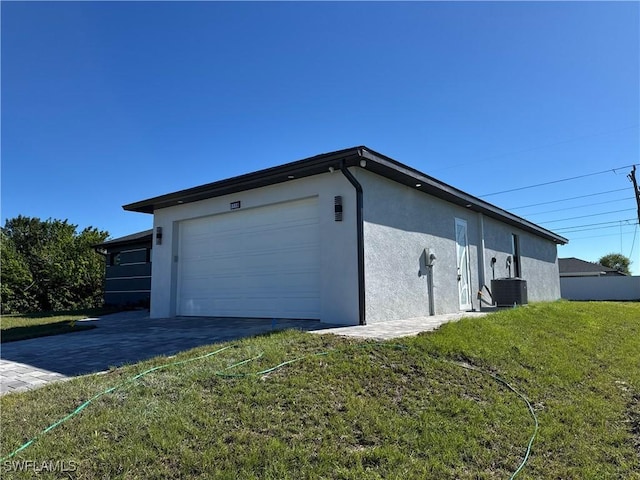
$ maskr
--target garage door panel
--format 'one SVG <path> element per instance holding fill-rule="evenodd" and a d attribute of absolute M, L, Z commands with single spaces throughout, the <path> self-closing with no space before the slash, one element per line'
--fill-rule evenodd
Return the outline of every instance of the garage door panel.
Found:
<path fill-rule="evenodd" d="M 297 260 L 294 258 L 286 258 L 286 252 L 278 253 L 278 255 L 284 257 L 274 266 L 273 261 L 269 262 L 269 258 L 275 255 L 270 255 L 256 256 L 252 258 L 247 258 L 249 265 L 244 269 L 247 275 L 259 275 L 263 270 L 267 269 L 273 274 L 278 272 L 295 273 L 296 271 L 307 272 L 311 270 L 317 270 L 316 266 L 313 258 L 307 258 L 312 255 L 305 255 Z"/>
<path fill-rule="evenodd" d="M 289 228 L 307 225 L 313 225 L 317 223 L 317 216 L 314 212 L 310 215 L 308 207 L 311 203 L 318 203 L 312 199 L 300 200 L 307 204 L 296 207 L 292 206 L 292 202 L 225 214 L 216 216 L 215 223 L 209 223 L 212 218 L 204 218 L 205 222 L 200 222 L 201 218 L 183 222 L 183 227 L 190 236 L 196 237 L 200 235 L 223 236 L 235 236 L 260 232 L 279 231 Z M 259 213 L 259 217 L 254 215 L 259 211 L 264 209 L 275 209 L 269 212 L 265 210 Z M 250 224 L 245 223 L 248 216 L 253 216 Z M 227 216 L 229 218 L 221 218 Z"/>
<path fill-rule="evenodd" d="M 302 200 L 182 222 L 180 226 L 179 264 L 177 300 L 177 313 L 181 315 L 298 318 L 319 318 L 320 304 L 320 254 L 317 197 Z"/>
<path fill-rule="evenodd" d="M 292 297 L 276 300 L 269 298 L 258 298 L 246 306 L 243 316 L 257 318 L 306 318 L 305 316 L 309 310 L 309 301 L 316 302 L 315 308 L 320 308 L 315 296 L 311 296 L 307 298 L 302 297 Z M 237 317 L 237 304 L 240 299 L 232 297 L 215 299 L 205 298 L 193 299 L 190 307 L 191 311 L 190 316 L 211 316 L 210 311 L 215 310 L 217 316 Z M 281 313 L 271 316 L 268 312 L 276 310 Z"/>
<path fill-rule="evenodd" d="M 317 230 L 317 223 L 307 224 L 302 225 L 298 224 L 291 225 L 286 228 L 265 230 L 259 230 L 245 235 L 245 237 L 250 237 L 259 233 L 263 242 L 270 245 L 276 240 L 280 245 L 295 245 L 299 242 L 309 242 L 310 240 L 309 235 Z"/>
<path fill-rule="evenodd" d="M 221 253 L 220 247 L 224 248 L 226 244 L 233 243 L 236 247 L 245 249 L 249 252 L 253 251 L 260 252 L 269 250 L 282 251 L 291 248 L 315 248 L 319 244 L 317 236 L 318 227 L 317 223 L 288 229 L 268 231 L 257 231 L 250 233 L 245 232 L 238 234 L 201 236 L 197 238 L 189 238 L 190 233 L 186 230 L 183 235 L 187 237 L 183 242 L 183 247 L 185 258 L 199 258 L 206 254 L 215 255 L 225 255 Z M 261 237 L 256 241 L 256 236 Z M 226 253 L 225 249 L 221 251 Z"/>
<path fill-rule="evenodd" d="M 185 228 L 188 228 L 189 240 L 194 241 L 198 239 L 202 239 L 204 237 L 208 236 L 211 232 L 211 226 L 205 223 L 196 222 L 192 222 L 188 224 L 185 224 Z"/>
<path fill-rule="evenodd" d="M 206 262 L 198 261 L 183 261 L 183 269 L 189 272 L 189 276 L 183 276 L 183 281 L 187 281 L 204 277 L 208 277 L 209 271 Z"/>
<path fill-rule="evenodd" d="M 317 271 L 310 269 L 307 271 L 296 271 L 284 272 L 274 275 L 270 278 L 276 286 L 270 288 L 275 288 L 282 292 L 283 296 L 288 291 L 282 290 L 281 286 L 287 287 L 289 290 L 294 289 L 302 290 L 305 289 L 310 289 L 317 290 L 319 287 L 319 282 L 315 279 Z"/>
<path fill-rule="evenodd" d="M 315 282 L 303 281 L 294 282 L 288 279 L 288 282 L 277 279 L 274 282 L 280 281 L 285 289 L 288 289 L 291 293 L 284 291 L 282 287 L 278 288 L 274 286 L 267 288 L 253 280 L 253 284 L 245 279 L 239 278 L 227 277 L 227 286 L 217 288 L 213 293 L 209 288 L 203 287 L 201 283 L 194 283 L 185 287 L 190 289 L 189 297 L 192 299 L 199 298 L 212 298 L 216 299 L 227 298 L 235 298 L 250 301 L 261 298 L 272 298 L 279 302 L 281 299 L 301 297 L 307 298 L 317 296 L 317 290 L 318 286 Z"/>

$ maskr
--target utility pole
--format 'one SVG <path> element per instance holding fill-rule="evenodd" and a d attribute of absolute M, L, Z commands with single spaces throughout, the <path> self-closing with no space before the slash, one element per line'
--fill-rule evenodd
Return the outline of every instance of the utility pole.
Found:
<path fill-rule="evenodd" d="M 628 177 L 633 184 L 635 196 L 636 198 L 638 214 L 638 221 L 640 224 L 640 190 L 638 186 L 635 173 L 636 173 L 636 167 L 637 166 L 633 165 L 632 170 L 628 176 Z"/>

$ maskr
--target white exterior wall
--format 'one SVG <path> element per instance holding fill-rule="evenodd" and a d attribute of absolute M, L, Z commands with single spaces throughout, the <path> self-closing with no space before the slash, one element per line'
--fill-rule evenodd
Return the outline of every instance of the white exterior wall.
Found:
<path fill-rule="evenodd" d="M 154 212 L 154 228 L 163 227 L 162 245 L 156 245 L 154 236 L 151 296 L 151 318 L 170 317 L 176 315 L 176 294 L 178 242 L 178 229 L 182 220 L 221 214 L 232 215 L 237 211 L 230 211 L 230 202 L 240 201 L 242 207 L 239 211 L 318 195 L 320 224 L 321 298 L 321 311 L 320 318 L 321 322 L 358 325 L 358 291 L 356 221 L 356 191 L 340 171 L 336 171 L 251 190 L 158 210 Z M 334 222 L 334 198 L 337 194 L 343 196 L 343 222 Z"/>
<path fill-rule="evenodd" d="M 495 278 L 504 278 L 509 276 L 509 271 L 506 264 L 506 258 L 512 254 L 512 234 L 518 235 L 520 244 L 521 277 L 527 281 L 528 302 L 559 300 L 560 296 L 560 285 L 558 261 L 556 244 L 552 242 L 491 218 L 484 216 L 485 244 L 485 282 L 489 289 L 493 273 L 491 267 L 491 258 L 495 257 L 497 261 L 495 265 Z M 514 268 L 512 264 L 511 269 L 511 276 L 515 276 Z"/>
<path fill-rule="evenodd" d="M 495 278 L 507 277 L 506 257 L 511 254 L 511 233 L 519 234 L 522 276 L 528 282 L 529 301 L 555 300 L 561 297 L 556 245 L 552 242 L 490 218 L 359 168 L 349 169 L 362 185 L 364 208 L 365 299 L 367 324 L 429 315 L 429 302 L 424 252 L 428 248 L 437 256 L 433 269 L 433 282 L 435 315 L 460 311 L 456 259 L 455 218 L 466 220 L 471 272 L 471 296 L 473 309 L 479 308 L 476 294 L 484 282 L 490 286 L 492 256 L 497 258 Z M 318 197 L 320 224 L 320 321 L 328 323 L 358 325 L 358 291 L 356 197 L 355 190 L 341 172 L 337 171 L 223 196 L 157 210 L 154 214 L 154 228 L 163 227 L 163 244 L 153 246 L 151 301 L 151 318 L 170 317 L 176 315 L 176 292 L 180 221 L 214 215 L 233 215 L 236 211 L 230 211 L 230 202 L 241 201 L 241 211 L 314 196 Z M 337 194 L 343 197 L 343 222 L 334 222 L 334 198 Z M 481 224 L 484 232 L 484 257 L 478 258 L 482 249 Z"/>
<path fill-rule="evenodd" d="M 556 245 L 552 242 L 459 206 L 358 168 L 354 173 L 363 186 L 364 206 L 366 319 L 368 324 L 429 315 L 429 299 L 423 253 L 427 247 L 436 255 L 433 272 L 435 314 L 454 313 L 460 311 L 458 292 L 455 233 L 455 218 L 467 221 L 472 300 L 473 309 L 479 309 L 477 294 L 483 283 L 490 287 L 492 277 L 491 258 L 496 256 L 495 278 L 507 277 L 506 257 L 511 254 L 511 234 L 519 234 L 522 276 L 527 282 L 529 301 L 552 301 L 560 298 L 559 278 Z M 481 229 L 484 231 L 484 263 L 478 256 L 482 249 Z"/>
<path fill-rule="evenodd" d="M 433 270 L 435 315 L 460 311 L 456 259 L 455 218 L 466 220 L 471 270 L 471 286 L 473 307 L 477 309 L 476 290 L 478 284 L 477 251 L 478 223 L 474 212 L 361 169 L 354 172 L 364 189 L 364 214 L 366 318 L 368 324 L 430 315 L 426 270 L 423 254 L 427 247 L 436 255 Z"/>

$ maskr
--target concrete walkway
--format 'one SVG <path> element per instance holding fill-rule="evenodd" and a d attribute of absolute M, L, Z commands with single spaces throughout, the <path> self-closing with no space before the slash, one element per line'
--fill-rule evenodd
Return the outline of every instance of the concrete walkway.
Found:
<path fill-rule="evenodd" d="M 458 320 L 464 317 L 478 318 L 488 314 L 483 312 L 464 312 L 466 313 L 449 314 L 426 317 L 420 317 L 402 320 L 370 324 L 362 326 L 353 326 L 323 329 L 311 332 L 321 334 L 333 334 L 345 336 L 381 340 L 385 340 L 408 336 L 413 336 L 423 332 L 432 331 L 444 324 L 449 322 Z"/>
<path fill-rule="evenodd" d="M 315 333 L 340 335 L 383 340 L 405 336 L 415 335 L 421 332 L 434 330 L 444 323 L 456 320 L 464 316 L 479 317 L 485 313 L 469 313 L 434 316 L 360 326 L 337 327 L 308 320 L 213 318 L 180 317 L 164 319 L 150 319 L 147 311 L 133 311 L 80 321 L 94 323 L 98 328 L 69 334 L 37 338 L 2 344 L 0 352 L 0 395 L 37 388 L 48 383 L 80 375 L 104 371 L 110 368 L 141 361 L 160 355 L 172 355 L 182 351 L 204 345 L 247 337 L 276 330 L 295 328 Z"/>

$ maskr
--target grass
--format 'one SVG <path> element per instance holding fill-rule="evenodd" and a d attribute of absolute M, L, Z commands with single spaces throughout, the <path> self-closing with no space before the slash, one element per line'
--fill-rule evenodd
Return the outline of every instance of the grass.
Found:
<path fill-rule="evenodd" d="M 94 325 L 80 324 L 76 321 L 90 317 L 104 315 L 115 311 L 107 309 L 86 309 L 67 312 L 46 312 L 26 314 L 15 314 L 3 315 L 0 324 L 0 340 L 2 343 L 21 340 L 38 337 L 62 334 L 92 329 Z"/>
<path fill-rule="evenodd" d="M 518 478 L 609 479 L 640 479 L 640 303 L 556 303 L 535 305 L 445 325 L 436 332 L 381 344 L 289 331 L 246 339 L 214 356 L 152 372 L 101 397 L 65 423 L 43 435 L 11 461 L 66 462 L 74 467 L 69 478 L 163 479 L 168 478 L 277 479 L 508 479 L 521 462 L 534 425 L 524 401 L 489 376 L 461 368 L 449 362 L 466 362 L 500 376 L 529 398 L 541 424 L 530 459 Z M 0 397 L 2 418 L 1 453 L 3 457 L 96 394 L 154 366 L 171 361 L 190 359 L 221 347 L 217 345 L 190 350 L 171 359 L 159 358 L 99 375 L 83 377 L 33 391 Z M 237 362 L 257 356 L 263 356 L 224 373 L 253 373 L 293 358 L 306 357 L 262 376 L 226 377 L 216 373 Z M 1 463 L 3 478 L 31 478 L 34 471 L 16 472 L 7 461 Z M 42 478 L 58 478 L 61 474 L 42 472 Z"/>

